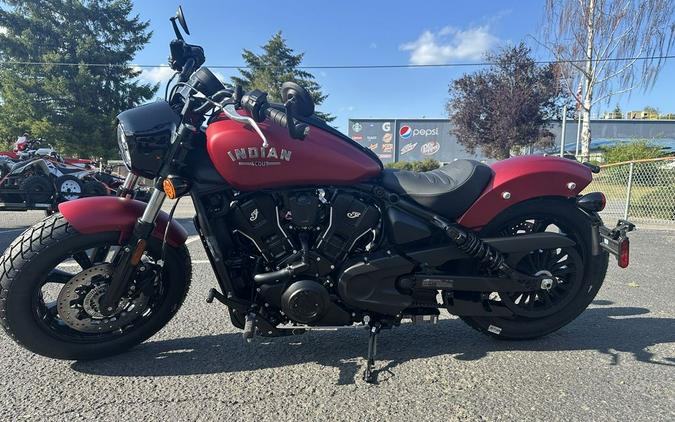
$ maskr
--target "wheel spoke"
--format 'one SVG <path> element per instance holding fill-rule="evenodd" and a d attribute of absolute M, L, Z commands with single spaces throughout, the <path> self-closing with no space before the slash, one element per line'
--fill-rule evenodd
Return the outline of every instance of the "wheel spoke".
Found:
<path fill-rule="evenodd" d="M 83 251 L 81 251 L 76 253 L 72 256 L 74 260 L 78 263 L 82 269 L 87 269 L 91 267 L 92 267 L 92 262 L 88 255 Z"/>

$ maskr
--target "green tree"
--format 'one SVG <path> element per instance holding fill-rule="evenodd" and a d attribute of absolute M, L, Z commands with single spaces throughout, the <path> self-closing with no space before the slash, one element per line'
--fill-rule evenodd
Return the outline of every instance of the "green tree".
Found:
<path fill-rule="evenodd" d="M 231 78 L 233 84 L 242 86 L 245 91 L 249 90 L 258 89 L 268 93 L 268 98 L 272 101 L 280 102 L 281 85 L 285 82 L 290 81 L 296 82 L 308 90 L 317 106 L 321 105 L 328 96 L 322 93 L 320 85 L 311 73 L 299 68 L 304 57 L 304 53 L 295 54 L 293 49 L 287 46 L 280 30 L 262 47 L 263 52 L 259 55 L 245 48 L 242 55 L 247 67 L 239 70 L 241 76 Z M 334 121 L 335 117 L 329 114 L 316 111 L 316 115 L 328 122 Z"/>
<path fill-rule="evenodd" d="M 158 87 L 137 82 L 140 71 L 128 66 L 134 56 L 150 39 L 149 23 L 132 14 L 132 0 L 7 0 L 0 3 L 0 50 L 0 59 L 4 62 L 38 62 L 46 65 L 30 65 L 12 64 L 0 66 L 0 140 L 14 139 L 23 132 L 28 132 L 34 137 L 42 137 L 68 154 L 111 157 L 117 154 L 114 132 L 114 118 L 117 113 L 152 98 Z M 112 66 L 88 66 L 84 63 L 108 64 Z M 74 65 L 60 66 L 56 63 L 73 63 Z"/>

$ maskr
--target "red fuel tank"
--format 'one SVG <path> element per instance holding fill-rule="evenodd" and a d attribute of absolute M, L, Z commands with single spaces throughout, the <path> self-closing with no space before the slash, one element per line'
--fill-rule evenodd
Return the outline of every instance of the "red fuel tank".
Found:
<path fill-rule="evenodd" d="M 272 123 L 264 122 L 259 124 L 269 143 L 267 148 L 262 148 L 262 140 L 251 127 L 224 118 L 210 124 L 207 129 L 207 151 L 219 174 L 237 190 L 252 190 L 276 187 L 310 185 L 345 185 L 357 183 L 378 176 L 382 168 L 380 163 L 361 149 L 336 135 L 316 127 L 311 127 L 309 133 L 304 140 L 291 139 L 286 129 Z"/>

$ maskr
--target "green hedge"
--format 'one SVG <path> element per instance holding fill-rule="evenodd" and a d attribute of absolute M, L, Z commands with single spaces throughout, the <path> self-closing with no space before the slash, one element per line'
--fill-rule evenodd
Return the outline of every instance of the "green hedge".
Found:
<path fill-rule="evenodd" d="M 437 161 L 432 159 L 426 159 L 418 161 L 406 161 L 391 163 L 384 165 L 388 168 L 416 171 L 420 172 L 427 171 L 439 168 L 441 164 Z"/>
<path fill-rule="evenodd" d="M 661 147 L 653 144 L 647 140 L 637 140 L 627 143 L 618 143 L 609 147 L 600 148 L 604 151 L 604 160 L 605 164 L 609 164 L 630 161 L 648 159 L 659 158 L 667 155 Z"/>

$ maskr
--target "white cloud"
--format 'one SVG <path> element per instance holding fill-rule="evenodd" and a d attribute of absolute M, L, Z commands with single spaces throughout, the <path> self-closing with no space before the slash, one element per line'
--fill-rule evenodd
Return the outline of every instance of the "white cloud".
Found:
<path fill-rule="evenodd" d="M 170 67 L 166 66 L 159 66 L 155 67 L 145 68 L 140 69 L 136 68 L 136 70 L 141 70 L 142 72 L 139 78 L 144 81 L 153 84 L 160 83 L 166 83 L 170 79 L 174 72 Z"/>
<path fill-rule="evenodd" d="M 0 35 L 7 35 L 8 33 L 8 28 L 3 26 L 0 26 Z"/>
<path fill-rule="evenodd" d="M 481 58 L 483 54 L 501 41 L 489 32 L 489 26 L 485 25 L 471 28 L 464 30 L 449 26 L 443 28 L 436 33 L 426 30 L 415 41 L 403 44 L 399 48 L 403 51 L 410 51 L 410 64 L 439 64 L 451 62 L 457 60 L 476 60 Z"/>

